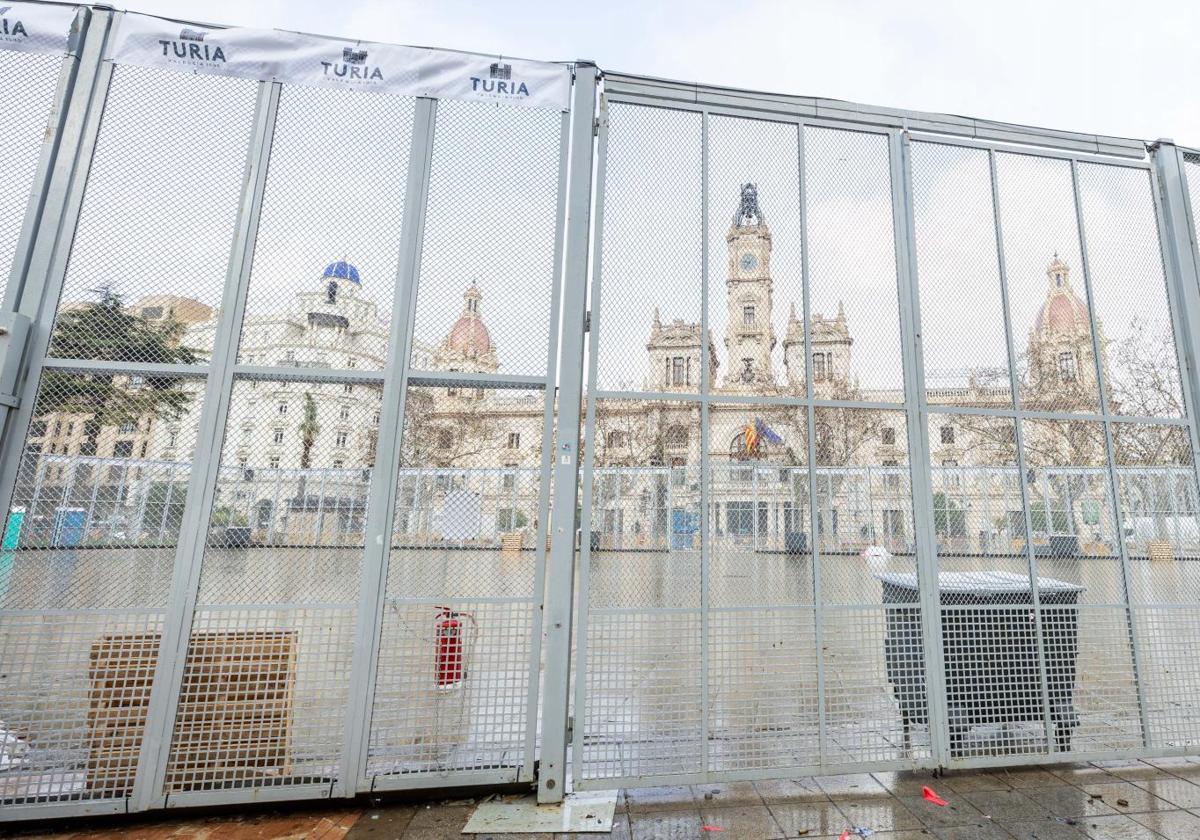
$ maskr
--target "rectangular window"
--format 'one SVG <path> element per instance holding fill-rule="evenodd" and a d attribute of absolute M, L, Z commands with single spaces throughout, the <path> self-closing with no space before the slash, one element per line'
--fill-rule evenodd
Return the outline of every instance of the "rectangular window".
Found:
<path fill-rule="evenodd" d="M 132 456 L 133 450 L 133 441 L 118 441 L 115 445 L 113 451 L 113 457 L 118 458 L 128 458 Z"/>
<path fill-rule="evenodd" d="M 1072 382 L 1076 380 L 1077 376 L 1077 370 L 1075 354 L 1069 351 L 1060 352 L 1058 361 L 1060 378 L 1064 382 Z"/>
<path fill-rule="evenodd" d="M 940 439 L 942 444 L 953 444 L 955 441 L 955 429 L 951 426 L 947 425 L 940 428 Z"/>
<path fill-rule="evenodd" d="M 339 412 L 339 418 L 344 421 L 349 420 L 350 414 L 350 409 L 346 406 L 342 406 Z"/>
<path fill-rule="evenodd" d="M 881 434 L 881 440 L 883 444 L 890 446 L 895 445 L 896 436 L 895 435 L 895 427 L 883 427 Z"/>
<path fill-rule="evenodd" d="M 904 512 L 900 510 L 890 509 L 886 509 L 882 511 L 883 517 L 883 524 L 885 535 L 893 540 L 903 539 L 905 535 L 904 516 Z"/>
<path fill-rule="evenodd" d="M 726 504 L 726 532 L 731 535 L 749 535 L 753 533 L 754 525 L 754 507 L 751 501 L 731 501 Z"/>
<path fill-rule="evenodd" d="M 280 456 L 270 456 L 268 463 L 270 469 L 279 469 L 280 465 Z"/>
<path fill-rule="evenodd" d="M 332 468 L 336 470 L 344 468 L 344 460 L 340 459 L 334 459 L 332 462 Z"/>
<path fill-rule="evenodd" d="M 509 432 L 507 440 L 507 448 L 511 450 L 515 450 L 520 448 L 520 434 L 517 432 Z"/>
<path fill-rule="evenodd" d="M 753 327 L 756 322 L 755 306 L 751 304 L 743 305 L 743 326 L 749 327 Z"/>
<path fill-rule="evenodd" d="M 121 423 L 118 430 L 120 434 L 128 434 L 133 433 L 136 429 L 136 425 L 134 421 L 127 420 Z"/>
<path fill-rule="evenodd" d="M 277 406 L 277 413 L 279 416 L 283 416 L 287 415 L 288 411 L 288 404 L 285 402 L 280 402 Z"/>
<path fill-rule="evenodd" d="M 273 443 L 280 446 L 284 441 L 284 432 L 283 428 L 275 428 L 273 432 Z"/>
<path fill-rule="evenodd" d="M 177 445 L 178 437 L 178 430 L 170 430 L 168 433 L 167 447 L 172 448 Z"/>
<path fill-rule="evenodd" d="M 685 361 L 684 357 L 677 356 L 671 359 L 671 371 L 669 384 L 675 386 L 686 385 L 686 374 Z"/>
<path fill-rule="evenodd" d="M 813 377 L 815 382 L 822 382 L 827 380 L 828 376 L 828 372 L 826 368 L 826 356 L 822 353 L 813 353 Z"/>
<path fill-rule="evenodd" d="M 344 431 L 338 431 L 335 436 L 335 448 L 345 448 L 347 444 L 348 433 Z"/>

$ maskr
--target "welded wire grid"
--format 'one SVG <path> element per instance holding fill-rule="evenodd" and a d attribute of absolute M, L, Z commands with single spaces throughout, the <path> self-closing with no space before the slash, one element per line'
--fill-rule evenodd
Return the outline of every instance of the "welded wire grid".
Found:
<path fill-rule="evenodd" d="M 546 405 L 544 392 L 462 387 L 452 383 L 447 386 L 410 386 L 406 397 L 370 736 L 367 773 L 376 776 L 512 768 L 524 765 L 527 729 L 535 723 L 529 704 L 538 563 L 544 558 L 546 525 L 541 521 L 543 438 Z"/>
<path fill-rule="evenodd" d="M 56 317 L 49 356 L 79 359 L 90 334 L 80 334 L 79 311 L 97 309 L 91 330 L 103 337 L 129 336 L 132 340 L 97 344 L 95 358 L 137 362 L 200 364 L 211 354 L 221 295 L 225 283 L 255 106 L 257 82 L 209 75 L 191 75 L 118 65 L 113 71 Z M 129 333 L 131 316 L 136 316 L 139 334 Z"/>
<path fill-rule="evenodd" d="M 143 733 L 195 444 L 204 381 L 161 378 L 138 382 L 124 374 L 47 370 L 42 373 L 7 518 L 0 561 L 0 724 L 3 732 L 0 805 L 121 797 L 130 794 Z"/>
<path fill-rule="evenodd" d="M 804 129 L 804 172 L 807 213 L 810 319 L 813 360 L 814 395 L 819 398 L 902 402 L 904 390 L 888 144 L 886 135 L 808 127 Z"/>
<path fill-rule="evenodd" d="M 378 432 L 381 386 L 362 383 L 239 379 L 234 382 L 224 434 L 214 500 L 208 516 L 198 598 L 182 680 L 166 780 L 168 793 L 283 785 L 338 779 L 344 734 L 368 498 Z"/>
<path fill-rule="evenodd" d="M 920 296 L 924 376 L 928 402 L 935 404 L 1011 408 L 1011 386 L 1007 337 L 997 255 L 990 158 L 988 150 L 920 142 L 911 143 L 913 222 L 916 240 L 917 271 Z"/>
<path fill-rule="evenodd" d="M 31 53 L 0 49 L 0 84 L 12 97 L 0 126 L 0 147 L 6 150 L 5 174 L 0 183 L 0 300 L 4 296 L 23 224 L 53 104 L 57 83 L 63 62 L 61 55 Z"/>
<path fill-rule="evenodd" d="M 416 369 L 475 370 L 514 375 L 545 375 L 547 368 L 555 263 L 562 124 L 562 114 L 546 109 L 528 109 L 446 100 L 438 103 L 422 246 L 411 363 Z"/>
<path fill-rule="evenodd" d="M 718 361 L 712 384 L 714 390 L 761 395 L 792 394 L 801 395 L 805 393 L 804 304 L 801 252 L 802 243 L 799 186 L 799 128 L 793 124 L 713 116 L 708 120 L 708 261 L 709 329 Z"/>
<path fill-rule="evenodd" d="M 239 350 L 239 361 L 248 365 L 335 369 L 382 370 L 386 363 L 415 103 L 410 97 L 286 85 L 280 95 Z"/>
<path fill-rule="evenodd" d="M 614 103 L 607 107 L 609 134 L 604 194 L 602 242 L 598 243 L 603 275 L 598 312 L 594 314 L 598 331 L 596 387 L 610 389 L 698 393 L 701 375 L 700 364 L 709 364 L 707 341 L 701 340 L 702 236 L 702 119 L 700 114 Z M 733 192 L 718 202 L 730 218 L 738 205 Z"/>
<path fill-rule="evenodd" d="M 585 662 L 580 677 L 585 683 L 585 707 L 576 709 L 582 760 L 575 772 L 583 778 L 689 773 L 702 770 L 701 547 L 704 536 L 701 525 L 700 451 L 703 444 L 700 405 L 688 401 L 599 400 L 594 407 L 595 440 L 589 444 L 591 496 L 580 539 L 587 542 L 587 581 Z"/>

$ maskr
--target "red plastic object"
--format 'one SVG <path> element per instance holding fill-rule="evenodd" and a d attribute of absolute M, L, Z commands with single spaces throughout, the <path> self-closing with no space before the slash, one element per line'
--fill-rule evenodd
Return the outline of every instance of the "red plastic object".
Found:
<path fill-rule="evenodd" d="M 925 800 L 935 805 L 945 807 L 948 803 L 946 800 L 942 798 L 928 786 L 924 786 L 922 789 L 922 794 Z"/>

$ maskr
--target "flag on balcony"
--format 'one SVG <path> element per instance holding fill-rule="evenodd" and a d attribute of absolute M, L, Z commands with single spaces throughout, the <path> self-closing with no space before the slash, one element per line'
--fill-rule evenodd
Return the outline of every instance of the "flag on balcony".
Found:
<path fill-rule="evenodd" d="M 750 455 L 757 454 L 760 444 L 764 440 L 773 445 L 783 444 L 783 439 L 758 417 L 752 421 L 748 422 L 744 432 L 745 454 Z"/>

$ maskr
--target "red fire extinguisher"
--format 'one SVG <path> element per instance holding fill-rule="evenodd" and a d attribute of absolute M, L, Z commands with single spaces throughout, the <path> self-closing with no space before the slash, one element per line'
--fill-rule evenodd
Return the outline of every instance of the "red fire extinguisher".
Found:
<path fill-rule="evenodd" d="M 439 608 L 435 628 L 435 680 L 437 688 L 448 688 L 456 686 L 466 678 L 466 644 L 467 620 L 474 626 L 474 618 L 470 614 L 458 612 L 444 606 Z"/>

